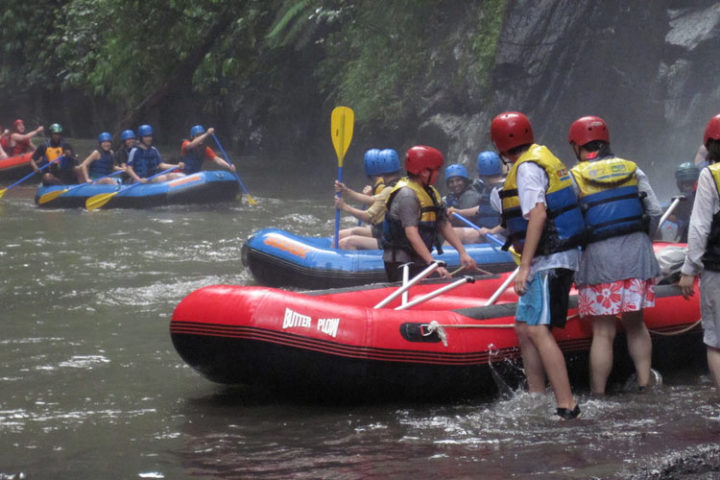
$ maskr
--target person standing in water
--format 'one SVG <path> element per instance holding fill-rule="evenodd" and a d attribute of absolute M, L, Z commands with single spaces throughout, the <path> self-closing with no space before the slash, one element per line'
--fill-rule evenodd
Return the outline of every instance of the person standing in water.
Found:
<path fill-rule="evenodd" d="M 501 156 L 512 165 L 500 194 L 503 223 L 508 232 L 508 240 L 521 258 L 514 284 L 515 291 L 520 297 L 517 304 L 515 330 L 517 335 L 530 393 L 544 393 L 546 374 L 555 395 L 557 416 L 567 420 L 580 416 L 580 408 L 573 397 L 564 356 L 551 332 L 550 327 L 564 327 L 567 316 L 569 293 L 574 273 L 578 268 L 580 253 L 578 247 L 582 241 L 584 224 L 570 176 L 564 164 L 546 147 L 534 143 L 534 136 L 530 122 L 524 114 L 512 111 L 499 114 L 491 122 L 491 138 Z"/>
<path fill-rule="evenodd" d="M 586 224 L 586 243 L 575 280 L 578 290 L 578 310 L 580 316 L 592 318 L 593 335 L 590 353 L 591 392 L 595 395 L 605 395 L 608 380 L 613 364 L 613 345 L 616 333 L 616 322 L 619 315 L 626 334 L 628 349 L 636 370 L 638 387 L 641 391 L 648 387 L 651 377 L 651 362 L 652 344 L 649 332 L 643 321 L 643 309 L 655 306 L 654 286 L 660 271 L 649 234 L 651 217 L 660 217 L 662 211 L 646 175 L 634 162 L 616 157 L 610 149 L 609 131 L 603 119 L 596 116 L 587 116 L 578 119 L 570 125 L 568 140 L 579 162 L 571 171 L 579 190 L 580 203 Z"/>
<path fill-rule="evenodd" d="M 700 171 L 694 205 L 690 219 L 688 235 L 688 248 L 679 283 L 683 296 L 687 299 L 694 294 L 694 285 L 695 277 L 700 276 L 700 297 L 703 338 L 706 348 L 707 360 L 710 372 L 716 391 L 716 400 L 720 400 L 720 114 L 714 117 L 708 122 L 704 135 L 704 144 L 708 150 L 707 158 L 710 165 Z"/>

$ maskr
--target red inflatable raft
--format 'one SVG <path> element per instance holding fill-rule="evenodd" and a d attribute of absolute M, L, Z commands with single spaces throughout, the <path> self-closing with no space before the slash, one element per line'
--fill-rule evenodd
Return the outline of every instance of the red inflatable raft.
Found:
<path fill-rule="evenodd" d="M 18 179 L 24 175 L 30 173 L 31 169 L 30 161 L 32 154 L 32 152 L 24 154 L 10 157 L 4 159 L 0 159 L 0 179 L 5 180 L 13 180 Z"/>
<path fill-rule="evenodd" d="M 497 388 L 493 378 L 499 367 L 519 361 L 519 350 L 513 324 L 517 298 L 510 287 L 504 290 L 495 305 L 483 306 L 510 273 L 477 278 L 418 305 L 398 311 L 403 299 L 398 297 L 383 308 L 372 308 L 399 288 L 389 284 L 307 293 L 293 292 L 270 288 L 220 285 L 203 288 L 189 294 L 175 309 L 170 326 L 171 337 L 177 351 L 188 364 L 212 381 L 227 384 L 248 384 L 304 395 L 320 397 L 369 398 L 401 395 L 413 398 L 446 397 L 460 398 L 495 394 Z M 676 285 L 658 285 L 655 308 L 645 311 L 646 324 L 653 334 L 654 367 L 662 370 L 705 358 L 701 341 L 697 295 L 690 302 L 683 299 Z M 587 381 L 587 358 L 592 332 L 590 321 L 577 318 L 573 291 L 567 326 L 553 331 L 558 343 L 568 358 L 571 375 L 575 381 Z M 446 285 L 441 282 L 429 282 L 410 287 L 408 302 Z M 617 348 L 615 373 L 629 374 L 633 371 L 623 345 Z"/>

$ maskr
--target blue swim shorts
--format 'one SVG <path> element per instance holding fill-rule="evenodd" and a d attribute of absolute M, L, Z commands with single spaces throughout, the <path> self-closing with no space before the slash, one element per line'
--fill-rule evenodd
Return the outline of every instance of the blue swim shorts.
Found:
<path fill-rule="evenodd" d="M 526 293 L 519 298 L 516 313 L 516 321 L 526 323 L 530 326 L 543 325 L 561 328 L 565 326 L 568 308 L 568 296 L 573 280 L 574 272 L 566 269 L 558 268 L 537 272 L 534 276 L 532 281 L 528 282 Z"/>

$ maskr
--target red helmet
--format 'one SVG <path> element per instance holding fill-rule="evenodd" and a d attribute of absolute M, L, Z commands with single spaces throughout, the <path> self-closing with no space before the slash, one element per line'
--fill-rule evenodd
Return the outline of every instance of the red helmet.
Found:
<path fill-rule="evenodd" d="M 441 152 L 433 147 L 419 145 L 411 147 L 406 153 L 405 166 L 407 172 L 414 175 L 418 175 L 426 170 L 439 170 L 442 166 L 444 162 L 443 156 Z"/>
<path fill-rule="evenodd" d="M 24 121 L 21 119 L 16 119 L 13 123 L 13 127 L 16 128 L 21 124 L 24 124 Z"/>
<path fill-rule="evenodd" d="M 499 152 L 504 153 L 519 146 L 534 143 L 534 137 L 531 125 L 529 120 L 523 113 L 511 111 L 502 113 L 496 116 L 491 123 L 491 139 L 496 146 Z"/>
<path fill-rule="evenodd" d="M 609 134 L 607 126 L 603 119 L 597 116 L 586 116 L 578 119 L 572 123 L 569 130 L 568 139 L 569 143 L 573 143 L 578 146 L 582 146 L 593 141 L 603 141 L 609 143 Z"/>
<path fill-rule="evenodd" d="M 720 140 L 720 113 L 710 119 L 706 127 L 704 135 L 703 145 L 707 145 L 708 139 Z"/>

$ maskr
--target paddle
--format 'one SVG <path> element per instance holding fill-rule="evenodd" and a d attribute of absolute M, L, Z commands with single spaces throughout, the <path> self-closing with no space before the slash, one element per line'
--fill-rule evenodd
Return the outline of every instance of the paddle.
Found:
<path fill-rule="evenodd" d="M 256 205 L 257 203 L 251 195 L 240 178 L 237 172 L 233 172 L 236 178 L 238 183 L 243 191 L 246 195 L 248 199 L 249 205 Z M 220 143 L 216 135 L 213 133 L 212 135 L 215 142 L 221 151 L 226 162 L 230 165 L 231 163 L 226 152 Z"/>
<path fill-rule="evenodd" d="M 40 205 L 47 203 L 66 193 L 67 193 L 81 187 L 89 185 L 86 183 L 80 183 L 82 184 L 75 185 L 71 187 L 60 190 L 55 190 L 44 194 L 40 196 L 37 203 Z M 105 178 L 109 178 L 124 172 L 124 170 L 119 170 L 107 175 L 102 177 L 92 182 L 94 183 Z"/>
<path fill-rule="evenodd" d="M 143 184 L 142 182 L 137 182 L 128 187 L 115 192 L 98 194 L 90 197 L 87 199 L 85 205 L 87 210 L 94 210 L 100 208 L 106 204 L 115 196 Z M 178 168 L 177 165 L 146 178 L 150 180 L 154 178 L 168 173 Z"/>
<path fill-rule="evenodd" d="M 2 198 L 7 191 L 22 183 L 37 173 L 41 172 L 50 166 L 54 161 L 46 164 L 39 168 L 37 171 L 33 171 L 14 183 L 4 189 L 0 190 L 0 198 Z"/>
<path fill-rule="evenodd" d="M 331 116 L 331 137 L 338 161 L 338 181 L 342 183 L 342 170 L 344 157 L 352 138 L 354 122 L 354 113 L 352 109 L 344 106 L 339 106 L 333 109 Z M 336 209 L 334 244 L 334 248 L 337 249 L 339 240 L 340 209 Z M 337 198 L 341 197 L 341 192 L 337 192 Z"/>
<path fill-rule="evenodd" d="M 660 231 L 663 224 L 672 213 L 680 202 L 686 200 L 685 195 L 679 195 L 672 197 L 672 202 L 667 210 L 661 217 L 656 228 L 654 235 L 657 235 Z"/>
<path fill-rule="evenodd" d="M 506 279 L 487 301 L 486 300 L 485 306 L 493 305 L 499 297 L 509 286 L 512 283 L 519 272 L 519 266 L 506 278 Z M 480 227 L 476 225 L 461 215 L 456 212 L 452 212 L 456 217 L 475 230 L 480 230 Z M 504 242 L 494 235 L 489 233 L 484 236 L 500 247 L 504 246 Z M 514 261 L 519 265 L 520 262 L 520 256 L 512 247 L 508 250 L 513 256 Z"/>

